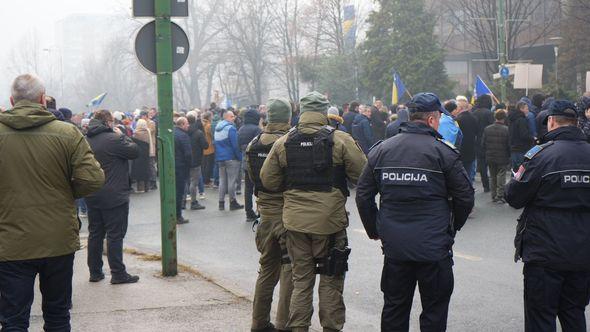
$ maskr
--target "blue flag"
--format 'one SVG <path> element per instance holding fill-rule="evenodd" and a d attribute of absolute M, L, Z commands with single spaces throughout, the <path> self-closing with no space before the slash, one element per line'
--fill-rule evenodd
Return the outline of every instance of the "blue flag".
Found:
<path fill-rule="evenodd" d="M 492 92 L 485 83 L 480 77 L 478 74 L 476 77 L 476 82 L 474 92 L 474 96 L 477 98 L 481 97 L 480 96 L 488 94 L 488 95 L 493 96 Z"/>
<path fill-rule="evenodd" d="M 92 99 L 86 106 L 87 107 L 98 107 L 103 101 L 107 94 L 106 92 L 104 93 L 99 95 Z"/>
<path fill-rule="evenodd" d="M 392 98 L 392 105 L 399 104 L 400 101 L 403 96 L 406 92 L 406 89 L 404 84 L 401 79 L 401 78 L 397 72 L 394 72 L 393 77 Z"/>

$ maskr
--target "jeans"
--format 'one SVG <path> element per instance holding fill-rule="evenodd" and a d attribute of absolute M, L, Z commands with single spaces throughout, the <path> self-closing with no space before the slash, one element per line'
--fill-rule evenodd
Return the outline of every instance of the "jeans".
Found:
<path fill-rule="evenodd" d="M 204 192 L 204 179 L 202 175 L 199 179 L 198 186 L 198 190 L 200 194 L 203 194 Z"/>
<path fill-rule="evenodd" d="M 469 177 L 469 179 L 472 185 L 473 185 L 475 177 L 476 171 L 476 160 L 471 160 L 473 161 L 464 161 L 462 162 L 465 169 Z"/>
<path fill-rule="evenodd" d="M 87 213 L 87 206 L 85 201 L 84 198 L 79 198 L 81 199 L 77 199 L 76 202 L 78 209 L 78 213 Z"/>
<path fill-rule="evenodd" d="M 97 209 L 90 206 L 88 210 L 88 218 L 89 222 L 88 229 L 89 233 L 88 242 L 88 253 L 87 262 L 91 276 L 97 276 L 102 274 L 103 260 L 102 261 L 103 247 L 103 242 L 106 235 L 107 243 L 107 256 L 112 278 L 118 278 L 123 277 L 126 273 L 126 268 L 123 262 L 123 240 L 126 234 L 128 225 L 129 203 L 126 203 L 117 207 L 109 209 Z"/>
<path fill-rule="evenodd" d="M 185 197 L 187 184 L 189 179 L 189 174 L 190 170 L 185 167 L 176 167 L 175 170 L 176 194 L 176 210 L 177 218 L 182 218 L 182 208 L 186 203 L 186 199 Z"/>
<path fill-rule="evenodd" d="M 236 179 L 240 170 L 240 161 L 236 160 L 218 161 L 219 177 L 220 182 L 219 189 L 219 202 L 225 202 L 225 195 L 228 194 L 230 201 L 236 201 Z"/>
<path fill-rule="evenodd" d="M 512 168 L 514 172 L 517 172 L 520 166 L 524 161 L 524 152 L 511 152 L 511 162 Z"/>
<path fill-rule="evenodd" d="M 202 164 L 202 170 L 204 182 L 206 185 L 210 184 L 213 174 L 213 170 L 215 162 L 215 153 L 208 155 L 203 155 Z"/>
<path fill-rule="evenodd" d="M 383 269 L 381 281 L 381 289 L 384 294 L 384 304 L 381 323 L 381 331 L 409 331 L 409 319 L 416 283 L 418 284 L 423 311 L 420 316 L 420 331 L 446 331 L 449 303 L 454 287 L 453 262 L 450 257 L 437 262 L 402 262 L 390 260 L 386 258 Z"/>
<path fill-rule="evenodd" d="M 245 203 L 245 210 L 247 214 L 253 212 L 253 200 L 254 188 L 254 184 L 251 180 L 249 175 L 245 173 L 245 195 L 244 199 Z"/>
<path fill-rule="evenodd" d="M 70 312 L 72 292 L 72 284 L 74 253 L 62 256 L 27 260 L 0 262 L 0 322 L 3 332 L 16 332 L 27 331 L 29 326 L 30 312 L 34 297 L 34 286 L 37 273 L 39 276 L 39 285 L 42 296 L 42 306 L 45 331 L 66 332 L 71 330 L 70 321 Z"/>
<path fill-rule="evenodd" d="M 584 311 L 590 300 L 590 271 L 559 271 L 525 262 L 523 271 L 524 277 L 525 328 L 525 332 L 542 331 L 556 331 L 556 316 L 559 320 L 563 331 L 572 332 L 583 332 L 587 331 Z"/>
<path fill-rule="evenodd" d="M 238 173 L 236 180 L 236 191 L 241 193 L 242 190 L 241 189 L 242 179 L 244 171 L 244 163 L 243 161 L 244 160 L 240 161 L 240 165 Z"/>
<path fill-rule="evenodd" d="M 197 202 L 197 192 L 199 184 L 201 180 L 201 166 L 199 166 L 190 169 L 190 188 L 191 202 Z"/>

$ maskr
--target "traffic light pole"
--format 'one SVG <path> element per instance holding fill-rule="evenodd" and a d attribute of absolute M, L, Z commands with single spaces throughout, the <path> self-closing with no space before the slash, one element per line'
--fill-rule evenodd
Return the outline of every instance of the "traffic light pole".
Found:
<path fill-rule="evenodd" d="M 506 41 L 505 32 L 506 34 L 505 26 L 506 22 L 505 11 L 505 0 L 497 0 L 497 8 L 498 40 L 498 44 L 500 64 L 500 68 L 504 67 L 507 63 L 507 56 L 506 52 L 507 50 L 506 45 Z M 506 103 L 506 91 L 507 79 L 501 76 L 501 101 Z"/>
<path fill-rule="evenodd" d="M 158 158 L 160 185 L 162 253 L 162 272 L 164 276 L 173 276 L 177 275 L 176 201 L 174 153 L 173 118 L 172 48 L 170 15 L 171 11 L 170 0 L 155 0 L 156 43 L 157 89 L 159 114 L 158 131 Z"/>

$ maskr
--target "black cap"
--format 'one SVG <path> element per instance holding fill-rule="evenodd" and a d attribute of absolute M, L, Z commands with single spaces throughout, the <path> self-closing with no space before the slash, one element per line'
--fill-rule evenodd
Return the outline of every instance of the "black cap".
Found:
<path fill-rule="evenodd" d="M 578 114 L 576 106 L 572 102 L 565 100 L 555 100 L 550 104 L 547 115 L 543 122 L 546 125 L 549 116 L 559 116 L 568 117 L 574 119 L 578 118 Z"/>
<path fill-rule="evenodd" d="M 406 104 L 406 105 L 411 113 L 416 112 L 434 112 L 438 111 L 445 114 L 450 116 L 450 114 L 443 106 L 438 97 L 433 93 L 428 92 L 424 93 L 419 93 L 413 96 L 410 102 Z"/>

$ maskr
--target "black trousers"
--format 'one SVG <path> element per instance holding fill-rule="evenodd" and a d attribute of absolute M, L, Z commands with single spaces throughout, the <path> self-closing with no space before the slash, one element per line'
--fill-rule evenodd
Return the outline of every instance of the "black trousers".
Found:
<path fill-rule="evenodd" d="M 34 296 L 34 286 L 37 273 L 39 276 L 39 284 L 42 295 L 42 306 L 44 322 L 44 330 L 54 332 L 70 331 L 70 311 L 72 292 L 72 284 L 74 253 L 62 256 L 18 261 L 0 262 L 0 322 L 3 332 L 23 332 L 28 330 L 30 317 L 30 311 Z"/>
<path fill-rule="evenodd" d="M 479 172 L 484 190 L 489 192 L 490 188 L 488 173 L 488 165 L 485 156 L 485 152 L 481 151 L 482 152 L 478 152 L 477 159 L 477 171 Z"/>
<path fill-rule="evenodd" d="M 405 262 L 393 261 L 386 258 L 383 269 L 381 283 L 381 289 L 384 294 L 384 305 L 382 313 L 381 328 L 382 332 L 409 331 L 409 320 L 416 283 L 418 284 L 423 311 L 420 316 L 420 328 L 422 332 L 429 331 L 446 331 L 448 308 L 454 285 L 454 280 L 452 268 L 453 264 L 452 258 L 448 258 L 438 262 Z"/>
<path fill-rule="evenodd" d="M 176 210 L 177 218 L 180 218 L 182 215 L 182 208 L 186 203 L 186 190 L 190 172 L 189 168 L 181 168 L 177 167 L 175 170 L 176 192 Z"/>
<path fill-rule="evenodd" d="M 202 164 L 202 174 L 204 181 L 205 184 L 209 184 L 211 181 L 213 174 L 213 170 L 215 163 L 215 153 L 208 155 L 203 155 Z"/>
<path fill-rule="evenodd" d="M 245 203 L 245 210 L 247 214 L 250 211 L 254 212 L 253 211 L 253 202 L 254 188 L 254 184 L 251 180 L 249 175 L 246 172 L 245 177 L 245 195 L 244 199 Z"/>
<path fill-rule="evenodd" d="M 87 262 L 91 276 L 102 275 L 103 259 L 102 261 L 103 247 L 103 242 L 106 235 L 107 243 L 107 256 L 112 278 L 123 277 L 126 273 L 126 268 L 123 262 L 123 241 L 126 234 L 128 225 L 129 203 L 126 203 L 117 207 L 109 209 L 97 209 L 92 207 L 88 207 L 88 218 L 89 222 L 88 227 L 89 232 L 88 243 L 88 253 Z"/>
<path fill-rule="evenodd" d="M 558 271 L 529 263 L 525 263 L 523 271 L 524 277 L 525 328 L 526 332 L 539 331 L 556 331 L 556 318 L 559 318 L 560 324 L 564 332 L 582 332 L 586 331 L 585 307 L 589 304 L 590 296 L 590 271 Z"/>

